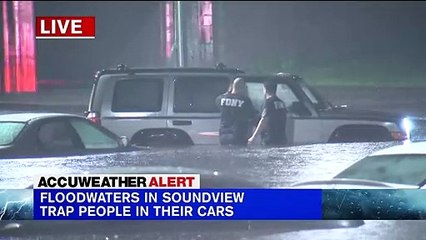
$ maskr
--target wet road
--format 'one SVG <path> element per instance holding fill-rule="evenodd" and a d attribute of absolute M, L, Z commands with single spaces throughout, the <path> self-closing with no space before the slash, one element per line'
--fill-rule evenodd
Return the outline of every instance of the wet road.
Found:
<path fill-rule="evenodd" d="M 355 161 L 377 150 L 397 144 L 395 143 L 357 143 L 355 144 L 324 144 L 282 148 L 264 149 L 260 148 L 238 149 L 233 149 L 209 146 L 174 149 L 152 149 L 129 153 L 80 157 L 34 159 L 2 160 L 0 167 L 1 176 L 0 180 L 1 188 L 18 188 L 25 187 L 31 184 L 34 176 L 45 173 L 54 174 L 90 172 L 107 169 L 111 167 L 146 166 L 162 166 L 167 165 L 216 170 L 226 174 L 236 175 L 252 181 L 259 181 L 266 187 L 285 187 L 296 182 L 309 180 L 328 179 L 332 177 Z M 325 230 L 313 230 L 293 232 L 281 232 L 279 228 L 272 232 L 250 231 L 206 231 L 196 230 L 185 232 L 158 232 L 134 235 L 98 235 L 61 237 L 61 239 L 198 239 L 260 239 L 264 240 L 287 239 L 426 239 L 426 221 L 368 221 L 363 225 L 357 228 Z M 42 237 L 36 239 L 57 239 L 57 237 Z"/>

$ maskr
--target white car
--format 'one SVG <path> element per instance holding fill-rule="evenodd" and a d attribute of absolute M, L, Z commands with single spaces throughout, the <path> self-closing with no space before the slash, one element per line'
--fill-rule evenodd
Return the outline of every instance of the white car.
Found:
<path fill-rule="evenodd" d="M 290 189 L 322 189 L 322 210 L 324 219 L 342 219 L 349 220 L 353 219 L 388 220 L 422 220 L 426 219 L 426 204 L 423 203 L 426 196 L 425 188 L 426 180 L 426 142 L 421 142 L 397 146 L 382 150 L 368 156 L 360 160 L 337 175 L 332 180 L 318 181 L 311 181 L 294 184 Z"/>
<path fill-rule="evenodd" d="M 375 188 L 380 189 L 386 188 L 407 189 L 425 189 L 426 181 L 426 142 L 418 142 L 395 146 L 378 151 L 358 161 L 340 173 L 330 180 L 311 181 L 294 184 L 292 187 L 297 188 L 345 189 Z"/>
<path fill-rule="evenodd" d="M 272 75 L 251 75 L 237 69 L 216 68 L 170 68 L 148 69 L 128 68 L 121 64 L 117 69 L 102 70 L 96 75 L 88 108 L 86 115 L 88 119 L 100 124 L 120 136 L 127 136 L 133 144 L 142 145 L 160 145 L 219 144 L 218 133 L 220 117 L 219 109 L 216 105 L 216 97 L 227 91 L 229 84 L 235 77 L 240 76 L 246 80 L 249 96 L 257 110 L 261 112 L 264 101 L 263 86 L 264 81 L 274 79 L 278 84 L 277 95 L 284 101 L 289 112 L 287 123 L 287 137 L 289 145 L 294 145 L 336 142 L 370 142 L 403 140 L 407 139 L 411 130 L 422 129 L 426 126 L 426 119 L 409 119 L 399 115 L 378 112 L 354 110 L 346 107 L 335 107 L 322 98 L 316 91 L 309 86 L 298 76 L 288 74 Z"/>

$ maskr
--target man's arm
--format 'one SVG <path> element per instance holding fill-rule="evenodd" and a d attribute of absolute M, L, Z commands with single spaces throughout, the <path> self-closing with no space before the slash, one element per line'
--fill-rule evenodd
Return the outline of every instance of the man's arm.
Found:
<path fill-rule="evenodd" d="M 254 141 L 259 134 L 260 133 L 267 127 L 268 123 L 267 119 L 271 113 L 273 107 L 269 101 L 266 101 L 264 106 L 263 107 L 262 116 L 258 124 L 257 125 L 256 129 L 253 134 L 249 139 L 248 142 L 251 143 Z"/>
<path fill-rule="evenodd" d="M 259 134 L 261 132 L 266 128 L 267 124 L 266 117 L 262 117 L 257 126 L 253 134 L 248 140 L 249 143 L 252 143 L 256 138 Z"/>
<path fill-rule="evenodd" d="M 267 102 L 266 101 L 263 109 L 261 118 L 253 134 L 249 139 L 248 142 L 251 143 L 254 141 L 259 134 L 260 133 L 267 127 L 268 121 L 266 121 L 270 114 L 271 108 L 270 104 Z"/>

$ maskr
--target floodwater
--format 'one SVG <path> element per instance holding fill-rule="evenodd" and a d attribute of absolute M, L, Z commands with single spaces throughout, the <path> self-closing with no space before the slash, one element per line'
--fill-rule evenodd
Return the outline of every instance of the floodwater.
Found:
<path fill-rule="evenodd" d="M 240 177 L 249 181 L 255 182 L 267 188 L 286 187 L 297 182 L 332 178 L 338 173 L 356 161 L 375 151 L 398 144 L 396 143 L 355 143 L 351 144 L 323 144 L 300 146 L 284 148 L 226 148 L 214 146 L 199 146 L 175 149 L 144 149 L 135 152 L 103 155 L 98 155 L 58 158 L 1 160 L 0 169 L 0 188 L 23 188 L 32 184 L 33 177 L 42 174 L 64 174 L 105 171 L 117 167 L 174 166 L 195 168 L 218 171 L 222 173 Z M 258 239 L 267 240 L 290 239 L 426 239 L 426 221 L 367 221 L 359 227 L 320 230 L 286 231 L 277 228 L 272 231 L 238 230 L 232 231 L 200 230 L 196 228 L 189 230 L 162 232 L 131 233 L 124 235 L 113 234 L 79 235 L 62 235 L 61 239 L 173 239 Z M 18 239 L 58 239 L 51 236 L 35 236 Z"/>
<path fill-rule="evenodd" d="M 356 143 L 352 144 L 321 144 L 281 148 L 227 148 L 216 146 L 198 146 L 174 149 L 144 149 L 134 152 L 103 155 L 95 155 L 59 158 L 24 159 L 0 160 L 0 188 L 25 188 L 31 184 L 36 175 L 53 174 L 78 173 L 104 171 L 110 168 L 122 167 L 173 166 L 196 168 L 217 171 L 224 174 L 228 174 L 253 181 L 267 188 L 286 187 L 293 183 L 301 181 L 325 179 L 331 178 L 357 160 L 377 150 L 397 144 L 395 143 Z"/>
<path fill-rule="evenodd" d="M 35 176 L 46 174 L 63 174 L 93 172 L 104 171 L 110 168 L 123 167 L 172 166 L 195 168 L 210 170 L 243 178 L 257 183 L 267 188 L 286 187 L 293 183 L 301 181 L 325 179 L 331 178 L 357 160 L 377 150 L 394 145 L 397 143 L 356 143 L 352 144 L 321 144 L 281 148 L 228 148 L 216 146 L 198 146 L 174 149 L 144 149 L 134 152 L 103 155 L 95 155 L 58 158 L 25 159 L 1 160 L 0 169 L 0 188 L 25 188 L 31 184 Z"/>

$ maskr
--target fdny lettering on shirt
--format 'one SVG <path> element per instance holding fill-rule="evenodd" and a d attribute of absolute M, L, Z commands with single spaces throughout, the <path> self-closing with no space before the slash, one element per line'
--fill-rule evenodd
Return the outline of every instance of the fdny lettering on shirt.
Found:
<path fill-rule="evenodd" d="M 274 101 L 275 110 L 276 109 L 285 109 L 285 106 L 283 102 L 279 101 Z"/>
<path fill-rule="evenodd" d="M 228 98 L 222 98 L 221 100 L 221 104 L 219 105 L 223 106 L 238 107 L 242 107 L 242 105 L 243 105 L 245 101 L 244 100 Z"/>

